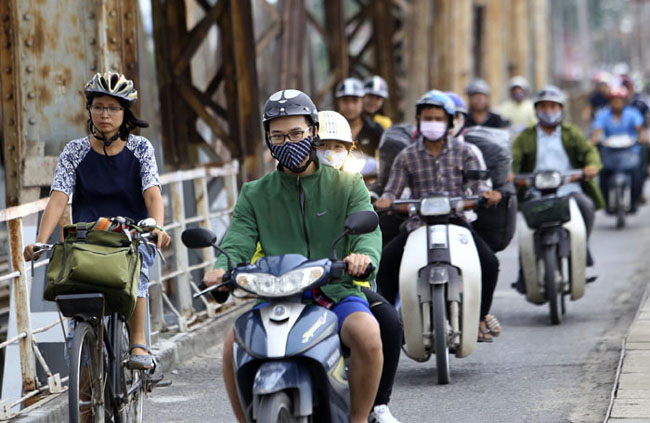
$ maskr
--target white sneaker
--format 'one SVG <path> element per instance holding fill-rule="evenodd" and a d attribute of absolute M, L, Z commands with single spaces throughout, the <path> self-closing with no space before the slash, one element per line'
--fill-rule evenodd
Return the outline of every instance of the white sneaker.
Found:
<path fill-rule="evenodd" d="M 378 405 L 374 407 L 369 416 L 369 423 L 400 423 L 391 413 L 387 405 Z"/>

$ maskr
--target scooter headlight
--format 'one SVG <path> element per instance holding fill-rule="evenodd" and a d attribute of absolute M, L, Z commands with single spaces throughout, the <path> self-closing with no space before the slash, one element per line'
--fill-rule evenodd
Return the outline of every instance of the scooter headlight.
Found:
<path fill-rule="evenodd" d="M 243 289 L 263 297 L 281 297 L 290 296 L 301 292 L 307 287 L 321 278 L 325 270 L 322 266 L 312 266 L 291 271 L 280 276 L 276 276 L 265 273 L 240 273 L 236 275 L 235 280 L 238 286 Z"/>
<path fill-rule="evenodd" d="M 422 200 L 420 206 L 420 214 L 424 216 L 437 216 L 446 215 L 451 213 L 451 206 L 448 198 L 444 197 L 435 197 L 431 198 L 427 198 Z"/>
<path fill-rule="evenodd" d="M 534 183 L 534 187 L 539 190 L 544 190 L 555 189 L 559 187 L 562 183 L 562 178 L 559 172 L 552 171 L 550 172 L 540 172 L 535 175 Z"/>

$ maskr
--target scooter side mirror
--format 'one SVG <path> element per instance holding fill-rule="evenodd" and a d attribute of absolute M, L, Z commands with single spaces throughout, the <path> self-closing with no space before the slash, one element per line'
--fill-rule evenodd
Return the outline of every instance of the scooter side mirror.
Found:
<path fill-rule="evenodd" d="M 207 229 L 201 228 L 190 228 L 182 232 L 181 239 L 185 246 L 191 249 L 197 249 L 209 247 L 214 245 L 217 240 L 217 236 L 211 231 Z"/>
<path fill-rule="evenodd" d="M 349 234 L 357 235 L 362 234 L 369 233 L 375 230 L 379 224 L 379 219 L 377 214 L 375 211 L 367 210 L 353 213 L 348 216 L 344 224 L 345 231 L 334 240 L 331 247 L 331 255 L 330 259 L 334 261 L 337 260 L 336 247 L 339 241 Z"/>
<path fill-rule="evenodd" d="M 482 180 L 487 180 L 489 177 L 489 171 L 487 170 L 477 170 L 473 169 L 475 170 L 464 170 L 463 173 L 465 180 L 471 181 Z"/>
<path fill-rule="evenodd" d="M 377 214 L 375 211 L 367 210 L 353 213 L 346 218 L 345 227 L 347 233 L 356 235 L 369 233 L 375 230 L 379 224 L 379 219 Z"/>

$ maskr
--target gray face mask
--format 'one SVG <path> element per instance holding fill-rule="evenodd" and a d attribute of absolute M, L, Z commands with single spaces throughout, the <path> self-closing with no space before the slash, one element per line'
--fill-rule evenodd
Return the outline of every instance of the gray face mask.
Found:
<path fill-rule="evenodd" d="M 561 110 L 553 112 L 546 112 L 536 111 L 536 115 L 538 119 L 543 126 L 551 127 L 556 126 L 562 122 L 563 118 L 563 114 Z"/>

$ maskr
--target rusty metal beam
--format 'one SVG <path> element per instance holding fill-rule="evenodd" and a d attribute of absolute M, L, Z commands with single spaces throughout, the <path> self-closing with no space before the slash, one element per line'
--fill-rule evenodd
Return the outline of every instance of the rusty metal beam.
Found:
<path fill-rule="evenodd" d="M 346 35 L 346 28 L 344 0 L 329 0 L 324 2 L 325 14 L 325 25 L 328 30 L 325 38 L 330 66 L 330 74 L 334 79 L 334 84 L 326 84 L 331 86 L 332 91 L 337 83 L 348 76 L 350 62 L 349 57 L 349 50 Z"/>
<path fill-rule="evenodd" d="M 21 108 L 19 102 L 22 97 L 18 66 L 17 50 L 14 46 L 18 43 L 17 27 L 11 23 L 18 21 L 17 10 L 17 0 L 11 1 L 0 1 L 0 18 L 2 22 L 2 30 L 0 34 L 0 84 L 2 100 L 3 133 L 4 143 L 5 170 L 7 206 L 15 206 L 19 204 L 21 185 L 21 161 L 23 145 L 22 140 L 24 136 Z"/>
<path fill-rule="evenodd" d="M 232 61 L 235 72 L 227 82 L 228 91 L 235 93 L 235 102 L 234 107 L 229 107 L 230 111 L 234 116 L 230 129 L 231 138 L 238 141 L 242 149 L 244 161 L 242 171 L 244 180 L 256 179 L 262 175 L 261 157 L 263 149 L 262 136 L 259 123 L 261 119 L 259 107 L 257 68 L 255 57 L 255 43 L 253 29 L 252 9 L 250 0 L 229 0 L 229 18 L 222 22 L 230 21 L 230 38 L 233 44 L 228 56 Z M 224 56 L 223 65 L 227 64 L 226 49 L 224 49 Z M 233 131 L 236 127 L 237 136 L 233 136 Z"/>
<path fill-rule="evenodd" d="M 215 6 L 211 8 L 203 19 L 189 32 L 181 43 L 182 47 L 180 56 L 177 60 L 173 68 L 173 75 L 176 76 L 180 75 L 187 67 L 191 58 L 196 52 L 204 40 L 206 35 L 210 29 L 216 22 L 224 11 L 225 2 L 219 1 Z"/>
<path fill-rule="evenodd" d="M 281 11 L 283 29 L 282 34 L 282 48 L 281 52 L 282 62 L 280 82 L 280 88 L 293 88 L 302 89 L 303 85 L 302 70 L 303 70 L 302 61 L 305 47 L 306 17 L 305 5 L 303 0 L 283 0 L 281 3 Z"/>
<path fill-rule="evenodd" d="M 158 84 L 162 119 L 162 133 L 163 147 L 166 164 L 174 168 L 187 168 L 191 167 L 189 140 L 190 136 L 190 124 L 196 120 L 196 114 L 178 102 L 178 94 L 175 89 L 174 80 L 178 78 L 182 78 L 191 83 L 191 76 L 188 69 L 177 77 L 173 77 L 172 66 L 181 55 L 180 46 L 177 41 L 187 37 L 185 0 L 152 0 L 152 12 L 154 24 L 154 30 Z"/>
<path fill-rule="evenodd" d="M 397 78 L 396 63 L 394 55 L 393 34 L 394 36 L 394 18 L 392 12 L 392 0 L 375 0 L 372 5 L 373 15 L 373 26 L 374 56 L 376 73 L 380 75 L 386 80 L 389 90 L 389 97 L 385 105 L 385 113 L 395 121 L 401 120 L 401 114 L 398 105 Z"/>

